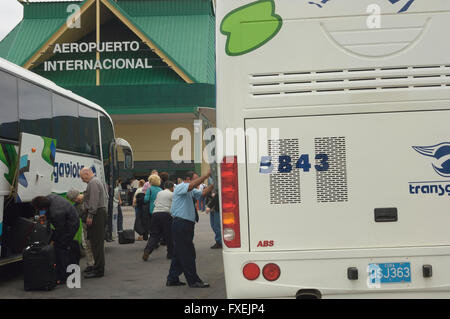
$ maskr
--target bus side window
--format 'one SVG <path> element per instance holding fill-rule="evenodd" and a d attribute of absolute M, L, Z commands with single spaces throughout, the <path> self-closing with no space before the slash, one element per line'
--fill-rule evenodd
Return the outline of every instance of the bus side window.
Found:
<path fill-rule="evenodd" d="M 19 135 L 18 132 L 18 111 L 17 88 L 17 79 L 14 77 L 0 70 L 0 134 L 0 138 L 4 138 L 14 140 L 18 140 Z"/>
<path fill-rule="evenodd" d="M 78 107 L 77 103 L 69 99 L 60 96 L 56 94 L 53 94 L 53 137 L 57 139 L 57 148 L 60 149 L 76 152 L 78 150 L 79 140 L 79 134 L 78 132 L 79 128 Z"/>
<path fill-rule="evenodd" d="M 20 131 L 41 136 L 50 137 L 52 136 L 52 127 L 51 123 L 52 113 L 52 101 L 51 92 L 26 81 L 22 80 L 19 80 L 19 119 Z"/>
<path fill-rule="evenodd" d="M 101 114 L 100 115 L 101 137 L 102 141 L 101 142 L 102 144 L 103 158 L 105 166 L 109 163 L 110 155 L 110 147 L 114 140 L 114 133 L 113 128 L 110 121 L 109 120 L 105 115 Z"/>
<path fill-rule="evenodd" d="M 98 114 L 96 111 L 89 108 L 83 105 L 79 104 L 79 127 L 80 129 L 79 152 L 97 156 L 100 156 L 100 152 L 98 124 Z"/>

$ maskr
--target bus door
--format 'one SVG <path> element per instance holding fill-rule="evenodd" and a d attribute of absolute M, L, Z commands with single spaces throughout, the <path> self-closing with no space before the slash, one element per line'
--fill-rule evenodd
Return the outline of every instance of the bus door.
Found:
<path fill-rule="evenodd" d="M 107 226 L 108 224 L 107 236 L 108 240 L 113 240 L 113 230 L 117 228 L 115 227 L 117 220 L 117 211 L 115 214 L 113 207 L 113 203 L 115 183 L 119 177 L 119 167 L 118 160 L 119 162 L 118 150 L 121 149 L 122 151 L 124 162 L 124 170 L 130 170 L 134 168 L 133 153 L 131 145 L 125 140 L 121 138 L 115 138 L 113 143 L 111 143 L 110 148 L 111 163 L 112 163 L 108 178 L 108 182 L 109 186 L 108 191 L 109 191 L 108 214 L 108 219 Z"/>
<path fill-rule="evenodd" d="M 22 250 L 30 243 L 36 241 L 43 241 L 48 239 L 48 233 L 46 227 L 41 227 L 37 228 L 32 218 L 35 213 L 30 203 L 35 196 L 46 196 L 52 193 L 53 179 L 56 150 L 56 140 L 54 139 L 25 133 L 21 133 L 19 143 L 19 152 L 14 165 L 15 170 L 13 179 L 11 180 L 12 190 L 12 197 L 3 197 L 0 201 L 0 205 L 4 206 L 4 218 L 2 227 L 1 256 L 0 265 L 6 264 L 20 260 Z"/>

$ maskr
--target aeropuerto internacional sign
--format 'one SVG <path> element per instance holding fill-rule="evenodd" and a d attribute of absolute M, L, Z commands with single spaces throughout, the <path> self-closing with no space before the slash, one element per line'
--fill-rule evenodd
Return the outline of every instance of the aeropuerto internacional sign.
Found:
<path fill-rule="evenodd" d="M 47 61 L 44 62 L 44 71 L 75 71 L 103 69 L 107 70 L 112 69 L 150 69 L 153 67 L 149 63 L 149 59 L 145 58 L 120 58 L 116 59 L 108 59 L 100 60 L 96 59 L 82 60 L 69 60 Z M 137 52 L 140 48 L 139 42 L 135 41 L 125 41 L 121 42 L 102 42 L 98 43 L 94 42 L 70 43 L 58 43 L 54 45 L 53 54 L 64 54 L 102 52 L 126 52 L 130 51 Z"/>

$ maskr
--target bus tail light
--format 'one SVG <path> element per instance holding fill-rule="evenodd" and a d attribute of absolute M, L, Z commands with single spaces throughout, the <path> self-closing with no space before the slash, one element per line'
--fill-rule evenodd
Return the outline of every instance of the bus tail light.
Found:
<path fill-rule="evenodd" d="M 249 263 L 245 265 L 243 269 L 243 274 L 245 278 L 252 281 L 252 280 L 256 280 L 259 277 L 260 273 L 260 269 L 258 265 L 254 263 Z"/>
<path fill-rule="evenodd" d="M 277 280 L 280 276 L 281 272 L 279 266 L 273 263 L 269 263 L 271 264 L 266 264 L 263 269 L 263 275 L 265 279 L 269 281 L 273 281 Z"/>
<path fill-rule="evenodd" d="M 224 157 L 221 164 L 222 210 L 223 237 L 225 245 L 230 248 L 241 248 L 240 233 L 239 208 L 238 182 L 237 156 L 233 157 Z"/>

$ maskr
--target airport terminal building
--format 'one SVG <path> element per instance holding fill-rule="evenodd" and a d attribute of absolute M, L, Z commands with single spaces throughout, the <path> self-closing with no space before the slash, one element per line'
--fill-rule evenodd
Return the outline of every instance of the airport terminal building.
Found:
<path fill-rule="evenodd" d="M 135 168 L 121 177 L 146 177 L 151 169 L 169 172 L 173 177 L 187 170 L 205 171 L 208 166 L 201 162 L 201 153 L 203 146 L 201 135 L 205 128 L 215 125 L 215 20 L 212 0 L 86 0 L 61 2 L 21 2 L 24 8 L 24 18 L 0 43 L 0 57 L 33 71 L 63 87 L 96 103 L 105 109 L 114 120 L 116 135 L 125 138 L 132 146 L 135 158 Z M 176 133 L 172 140 L 172 133 L 179 127 L 190 132 L 192 148 L 186 155 L 193 161 L 186 163 L 173 163 L 171 155 L 172 149 L 180 140 Z"/>

